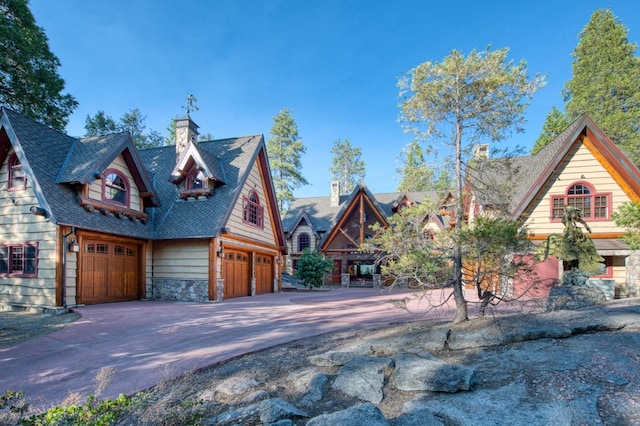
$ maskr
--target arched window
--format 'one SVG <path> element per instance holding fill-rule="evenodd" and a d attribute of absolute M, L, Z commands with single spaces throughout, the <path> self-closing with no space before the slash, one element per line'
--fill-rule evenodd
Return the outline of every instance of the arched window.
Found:
<path fill-rule="evenodd" d="M 248 196 L 244 197 L 243 204 L 243 220 L 244 222 L 255 226 L 263 229 L 263 208 L 260 204 L 260 200 L 258 194 L 253 190 L 249 192 Z"/>
<path fill-rule="evenodd" d="M 196 190 L 205 188 L 205 184 L 204 177 L 201 170 L 197 168 L 193 168 L 189 174 L 186 182 L 187 190 Z"/>
<path fill-rule="evenodd" d="M 103 194 L 103 201 L 107 201 L 124 205 L 128 207 L 129 203 L 129 186 L 126 177 L 119 171 L 111 169 L 106 171 L 104 179 L 102 180 L 103 184 L 102 188 Z"/>
<path fill-rule="evenodd" d="M 564 195 L 555 195 L 551 197 L 551 219 L 557 221 L 561 220 L 563 216 L 565 206 L 571 206 L 580 210 L 583 218 L 587 218 L 593 220 L 606 220 L 610 218 L 612 208 L 611 193 L 597 193 L 594 186 L 586 182 L 577 182 L 568 186 Z"/>
<path fill-rule="evenodd" d="M 308 233 L 300 233 L 298 237 L 298 251 L 301 252 L 305 250 L 303 249 L 310 248 L 310 237 Z"/>
<path fill-rule="evenodd" d="M 10 156 L 8 162 L 8 190 L 14 191 L 15 190 L 21 190 L 26 188 L 27 181 L 22 165 L 14 151 Z"/>

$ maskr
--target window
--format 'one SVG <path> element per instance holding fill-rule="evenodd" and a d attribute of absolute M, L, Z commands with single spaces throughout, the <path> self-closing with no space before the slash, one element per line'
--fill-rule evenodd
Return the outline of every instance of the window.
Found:
<path fill-rule="evenodd" d="M 243 201 L 243 220 L 244 222 L 255 226 L 263 229 L 263 208 L 260 204 L 259 197 L 255 191 L 251 191 L 248 197 L 245 197 Z"/>
<path fill-rule="evenodd" d="M 310 248 L 310 237 L 308 233 L 301 233 L 298 237 L 298 251 L 300 252 L 304 251 L 304 249 Z"/>
<path fill-rule="evenodd" d="M 593 220 L 605 220 L 610 219 L 612 203 L 611 200 L 611 193 L 597 193 L 592 185 L 582 182 L 571 184 L 567 189 L 565 195 L 551 197 L 551 221 L 560 221 L 564 215 L 564 206 L 571 206 L 581 210 L 583 218 Z"/>
<path fill-rule="evenodd" d="M 18 190 L 22 190 L 26 188 L 27 181 L 22 165 L 14 151 L 10 156 L 8 162 L 8 190 L 13 191 Z"/>
<path fill-rule="evenodd" d="M 188 176 L 186 184 L 186 190 L 192 190 L 205 189 L 205 183 L 203 177 L 202 171 L 197 168 L 191 170 Z"/>
<path fill-rule="evenodd" d="M 38 248 L 37 243 L 27 243 L 25 244 L 6 244 L 0 245 L 0 276 L 23 277 L 37 277 L 37 260 Z"/>
<path fill-rule="evenodd" d="M 105 173 L 105 177 L 103 180 L 103 201 L 108 201 L 128 206 L 129 202 L 129 198 L 128 183 L 125 177 L 119 171 L 113 170 L 107 170 Z"/>

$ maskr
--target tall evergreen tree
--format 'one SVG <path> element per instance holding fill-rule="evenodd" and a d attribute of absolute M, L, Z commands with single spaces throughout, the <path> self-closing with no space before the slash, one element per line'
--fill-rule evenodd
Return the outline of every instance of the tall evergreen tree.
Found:
<path fill-rule="evenodd" d="M 492 51 L 488 48 L 481 52 L 473 51 L 467 56 L 455 50 L 441 62 L 426 62 L 414 68 L 398 82 L 401 100 L 401 119 L 406 128 L 420 138 L 430 138 L 448 148 L 452 159 L 448 168 L 455 171 L 455 187 L 453 193 L 455 200 L 453 220 L 455 224 L 454 237 L 461 234 L 464 216 L 463 205 L 463 165 L 472 151 L 473 146 L 483 140 L 501 141 L 512 132 L 521 130 L 524 119 L 523 113 L 528 104 L 527 100 L 545 81 L 541 75 L 529 80 L 526 62 L 522 61 L 517 64 L 507 60 L 508 48 Z M 456 307 L 454 323 L 467 320 L 467 304 L 464 296 L 462 279 L 463 247 L 460 238 L 453 238 L 454 243 L 449 257 L 453 262 L 451 283 Z"/>
<path fill-rule="evenodd" d="M 601 9 L 594 12 L 589 22 L 579 35 L 579 42 L 573 53 L 572 78 L 566 84 L 563 92 L 566 104 L 565 114 L 570 122 L 583 113 L 588 111 L 611 139 L 625 150 L 636 164 L 640 164 L 640 89 L 640 59 L 635 54 L 638 44 L 629 42 L 627 36 L 628 30 L 609 9 Z"/>
<path fill-rule="evenodd" d="M 92 117 L 87 114 L 85 121 L 85 136 L 100 136 L 110 134 L 116 132 L 118 127 L 115 121 L 111 117 L 106 115 L 104 111 L 99 111 Z"/>
<path fill-rule="evenodd" d="M 303 141 L 299 138 L 297 125 L 293 117 L 293 112 L 288 109 L 283 109 L 272 118 L 274 123 L 270 131 L 271 136 L 267 142 L 267 149 L 279 210 L 283 215 L 293 198 L 293 190 L 309 183 L 302 175 L 302 168 L 301 157 L 306 151 Z"/>
<path fill-rule="evenodd" d="M 71 94 L 62 94 L 65 84 L 57 70 L 60 65 L 59 59 L 50 51 L 47 38 L 42 28 L 37 25 L 26 0 L 0 0 L 0 105 L 6 106 L 35 120 L 61 131 L 65 128 L 69 116 L 78 105 L 77 101 Z"/>
<path fill-rule="evenodd" d="M 419 141 L 415 140 L 409 143 L 403 151 L 401 160 L 404 164 L 397 170 L 401 180 L 397 190 L 402 192 L 411 191 L 424 191 L 432 189 L 431 182 L 433 178 L 433 173 L 428 167 Z"/>
<path fill-rule="evenodd" d="M 332 174 L 332 179 L 340 181 L 340 194 L 345 195 L 351 193 L 359 181 L 364 179 L 366 173 L 364 161 L 361 158 L 361 147 L 352 147 L 348 139 L 343 142 L 339 140 L 334 141 L 330 151 L 333 155 L 332 162 L 332 166 L 329 170 Z"/>
<path fill-rule="evenodd" d="M 531 150 L 532 155 L 537 153 L 567 128 L 570 123 L 562 112 L 555 106 L 553 106 L 552 111 L 547 116 L 544 124 L 542 134 L 539 136 Z"/>

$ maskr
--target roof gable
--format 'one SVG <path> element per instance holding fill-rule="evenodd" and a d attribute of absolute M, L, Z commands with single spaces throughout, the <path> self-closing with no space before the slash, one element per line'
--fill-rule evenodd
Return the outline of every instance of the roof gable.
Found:
<path fill-rule="evenodd" d="M 331 245 L 338 235 L 344 235 L 352 244 L 356 249 L 358 244 L 364 242 L 366 222 L 378 222 L 383 226 L 388 226 L 385 213 L 373 195 L 369 190 L 364 183 L 360 183 L 353 191 L 334 220 L 328 234 L 322 241 L 319 247 L 320 250 L 325 250 Z M 354 236 L 345 230 L 353 219 L 359 227 L 359 235 Z M 366 210 L 373 212 L 375 216 L 375 219 L 365 217 Z"/>
<path fill-rule="evenodd" d="M 570 151 L 575 144 L 584 144 L 594 156 L 633 201 L 640 199 L 640 171 L 618 147 L 612 142 L 587 113 L 584 113 L 562 133 L 535 155 L 527 158 L 522 164 L 515 195 L 512 201 L 512 218 L 519 218 L 525 213 L 533 200 L 548 180 L 552 178 L 556 169 Z"/>
<path fill-rule="evenodd" d="M 172 183 L 178 183 L 184 180 L 194 166 L 199 168 L 203 173 L 205 178 L 211 179 L 218 184 L 225 184 L 222 168 L 220 164 L 221 160 L 208 151 L 198 149 L 198 144 L 194 143 L 190 141 L 187 146 L 178 159 L 174 168 L 169 178 Z"/>

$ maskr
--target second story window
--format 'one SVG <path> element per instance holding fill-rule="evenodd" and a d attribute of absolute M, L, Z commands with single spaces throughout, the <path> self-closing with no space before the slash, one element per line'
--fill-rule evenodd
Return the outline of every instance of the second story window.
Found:
<path fill-rule="evenodd" d="M 308 233 L 301 233 L 298 237 L 298 251 L 303 253 L 304 249 L 310 248 L 310 237 Z"/>
<path fill-rule="evenodd" d="M 263 216 L 264 212 L 263 208 L 260 204 L 260 200 L 256 191 L 250 191 L 249 195 L 243 199 L 243 222 L 250 224 L 263 229 Z"/>
<path fill-rule="evenodd" d="M 610 219 L 612 206 L 611 193 L 597 193 L 594 187 L 587 183 L 581 182 L 570 185 L 567 189 L 565 194 L 560 196 L 555 195 L 551 197 L 551 217 L 552 221 L 557 221 L 562 219 L 565 206 L 571 206 L 580 210 L 583 218 L 594 220 L 605 220 Z"/>
<path fill-rule="evenodd" d="M 186 184 L 187 190 L 194 190 L 205 189 L 205 184 L 202 173 L 197 167 L 191 170 L 188 176 Z"/>
<path fill-rule="evenodd" d="M 128 206 L 129 202 L 129 198 L 128 183 L 125 177 L 119 171 L 113 170 L 106 170 L 103 182 L 103 200 Z"/>
<path fill-rule="evenodd" d="M 10 156 L 8 162 L 8 190 L 13 191 L 26 189 L 27 180 L 22 166 L 14 151 Z"/>

